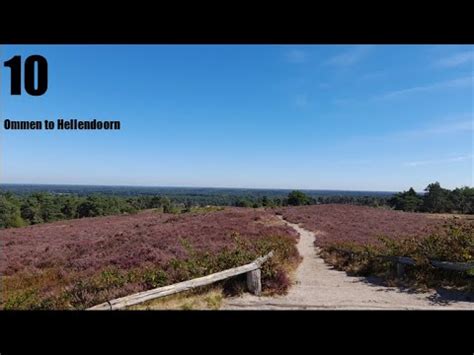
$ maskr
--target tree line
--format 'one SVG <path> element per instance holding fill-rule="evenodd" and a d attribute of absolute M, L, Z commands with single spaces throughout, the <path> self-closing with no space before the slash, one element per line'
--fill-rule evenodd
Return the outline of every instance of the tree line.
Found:
<path fill-rule="evenodd" d="M 412 187 L 409 190 L 394 194 L 392 197 L 388 198 L 368 196 L 340 196 L 312 198 L 299 191 L 293 191 L 286 202 L 290 205 L 302 205 L 332 203 L 345 203 L 372 206 L 373 207 L 386 207 L 409 212 L 448 213 L 474 214 L 474 188 L 465 186 L 451 190 L 441 187 L 439 181 L 428 185 L 422 194 L 417 193 Z"/>
<path fill-rule="evenodd" d="M 474 188 L 465 186 L 466 187 L 456 188 L 452 190 L 442 188 L 439 182 L 435 182 L 428 185 L 424 190 L 425 194 L 417 194 L 412 187 L 407 191 L 396 194 L 388 200 L 389 205 L 395 209 L 413 212 L 446 213 L 451 213 L 474 214 Z"/>
<path fill-rule="evenodd" d="M 96 194 L 88 196 L 67 195 L 63 194 L 56 194 L 45 192 L 37 192 L 23 196 L 19 196 L 9 192 L 0 192 L 0 228 L 16 227 L 56 221 L 60 220 L 121 214 L 126 213 L 134 213 L 140 210 L 155 208 L 159 208 L 166 213 L 174 213 L 183 211 L 190 207 L 189 203 L 182 204 L 182 209 L 178 209 L 178 205 L 173 203 L 170 199 L 165 196 L 147 196 L 133 197 L 111 196 Z"/>
<path fill-rule="evenodd" d="M 186 196 L 170 197 L 158 195 L 130 196 L 108 195 L 96 193 L 86 196 L 82 196 L 74 194 L 61 194 L 46 192 L 35 192 L 27 194 L 15 194 L 11 192 L 0 192 L 0 228 L 18 227 L 67 219 L 113 215 L 127 213 L 134 213 L 140 210 L 151 209 L 160 209 L 165 213 L 182 213 L 189 212 L 194 207 L 214 206 L 257 207 L 277 207 L 291 205 L 326 203 L 356 203 L 377 206 L 380 202 L 378 197 L 328 196 L 316 198 L 310 197 L 299 191 L 292 192 L 285 198 L 278 197 L 272 198 L 265 196 L 261 197 L 211 196 L 196 196 L 192 195 Z"/>
<path fill-rule="evenodd" d="M 314 197 L 297 190 L 291 192 L 285 197 L 252 197 L 246 196 L 242 197 L 225 195 L 204 197 L 197 195 L 182 196 L 170 198 L 166 196 L 158 195 L 123 196 L 96 194 L 85 196 L 73 194 L 62 194 L 46 192 L 35 192 L 21 195 L 10 192 L 0 192 L 0 228 L 16 227 L 56 221 L 58 220 L 131 213 L 146 209 L 159 209 L 165 213 L 185 213 L 191 211 L 193 207 L 213 206 L 260 207 L 276 207 L 335 203 L 361 205 L 375 207 L 383 207 L 415 212 L 448 213 L 474 213 L 474 188 L 467 187 L 457 188 L 453 190 L 443 189 L 438 182 L 427 186 L 424 194 L 418 194 L 412 189 L 386 197 L 382 196 L 340 195 Z"/>

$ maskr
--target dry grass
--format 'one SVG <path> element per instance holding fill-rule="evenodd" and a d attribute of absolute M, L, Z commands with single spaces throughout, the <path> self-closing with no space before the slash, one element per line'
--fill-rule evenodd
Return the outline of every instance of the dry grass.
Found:
<path fill-rule="evenodd" d="M 213 288 L 202 289 L 180 293 L 153 300 L 127 308 L 129 310 L 216 310 L 220 309 L 224 295 L 222 287 L 211 287 Z"/>

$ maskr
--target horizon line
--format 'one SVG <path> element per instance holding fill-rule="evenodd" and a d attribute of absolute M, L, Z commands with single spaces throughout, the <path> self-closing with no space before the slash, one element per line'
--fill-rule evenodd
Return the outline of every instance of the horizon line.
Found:
<path fill-rule="evenodd" d="M 359 192 L 386 192 L 390 193 L 401 192 L 398 190 L 354 190 L 337 189 L 297 188 L 273 188 L 267 187 L 263 188 L 255 187 L 221 187 L 199 186 L 189 186 L 167 185 L 137 185 L 117 184 L 113 185 L 109 184 L 82 184 L 60 183 L 0 183 L 0 186 L 5 185 L 14 185 L 23 186 L 27 185 L 34 186 L 69 186 L 92 187 L 116 187 L 139 188 L 174 188 L 197 189 L 232 189 L 236 190 L 240 189 L 251 190 L 288 190 L 311 191 L 328 191 Z"/>

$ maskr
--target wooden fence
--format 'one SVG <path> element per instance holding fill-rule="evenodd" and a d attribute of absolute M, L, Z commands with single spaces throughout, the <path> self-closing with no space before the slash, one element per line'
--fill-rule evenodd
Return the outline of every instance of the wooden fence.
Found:
<path fill-rule="evenodd" d="M 433 260 L 429 260 L 430 264 L 434 267 L 447 270 L 458 271 L 462 272 L 467 271 L 474 269 L 474 263 L 462 262 L 453 262 Z M 402 277 L 405 271 L 405 266 L 408 265 L 415 266 L 416 262 L 413 258 L 400 256 L 395 256 L 375 255 L 375 257 L 391 261 L 396 265 L 397 276 Z M 354 255 L 364 253 L 362 252 L 356 252 L 344 249 L 334 248 L 333 250 L 350 256 L 351 257 Z"/>
<path fill-rule="evenodd" d="M 142 292 L 116 299 L 88 308 L 88 310 L 112 310 L 121 309 L 154 299 L 170 295 L 213 283 L 232 277 L 243 274 L 247 274 L 247 286 L 250 292 L 257 295 L 261 295 L 261 267 L 263 263 L 273 256 L 273 251 L 248 264 L 194 279 Z"/>

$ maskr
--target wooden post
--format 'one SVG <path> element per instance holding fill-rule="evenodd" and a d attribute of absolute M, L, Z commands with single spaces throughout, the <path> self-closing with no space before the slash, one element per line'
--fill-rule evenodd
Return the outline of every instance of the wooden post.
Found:
<path fill-rule="evenodd" d="M 190 280 L 141 292 L 131 295 L 108 301 L 98 305 L 88 308 L 88 310 L 101 310 L 122 309 L 137 304 L 161 297 L 170 295 L 213 283 L 219 281 L 238 275 L 247 274 L 247 285 L 250 291 L 257 295 L 261 295 L 261 273 L 260 269 L 262 264 L 274 255 L 272 251 L 264 256 L 256 259 L 254 262 L 248 264 Z"/>
<path fill-rule="evenodd" d="M 403 264 L 399 262 L 397 262 L 396 266 L 397 276 L 399 277 L 403 277 L 403 276 L 405 272 L 405 264 Z"/>
<path fill-rule="evenodd" d="M 247 273 L 247 286 L 250 292 L 258 296 L 262 295 L 261 294 L 261 271 L 260 269 L 256 269 Z"/>

